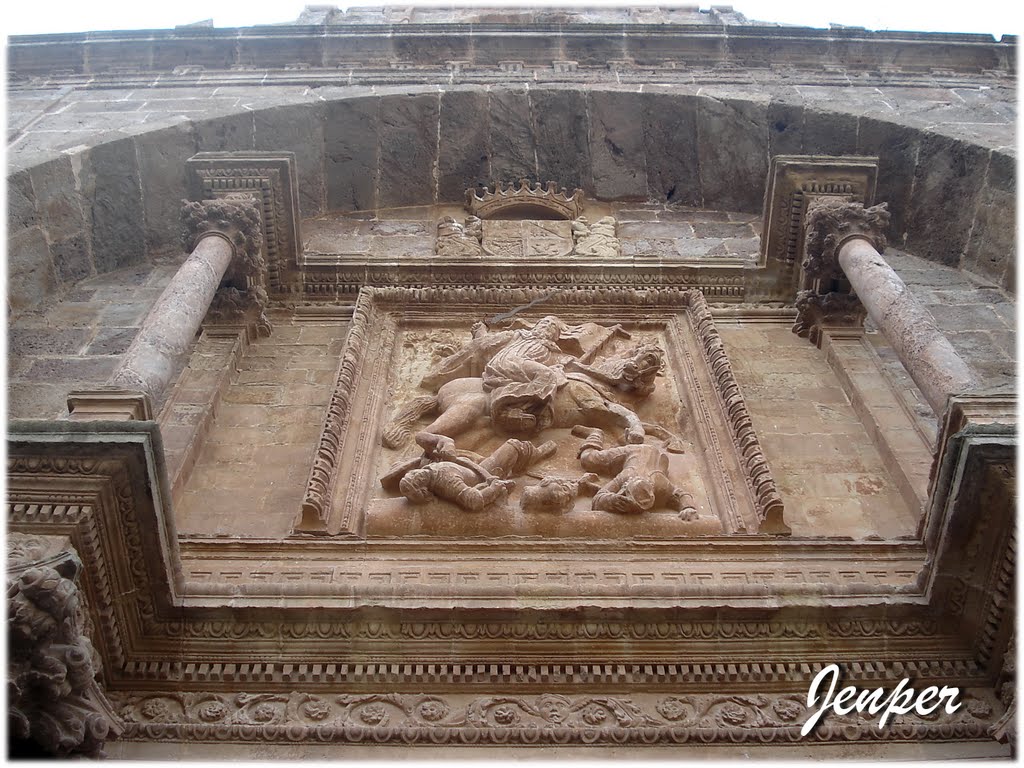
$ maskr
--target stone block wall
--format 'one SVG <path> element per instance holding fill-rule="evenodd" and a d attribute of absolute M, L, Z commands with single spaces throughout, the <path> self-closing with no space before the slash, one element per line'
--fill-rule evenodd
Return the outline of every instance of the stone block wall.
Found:
<path fill-rule="evenodd" d="M 8 324 L 8 418 L 56 419 L 67 414 L 66 395 L 73 389 L 88 389 L 104 384 L 117 367 L 147 314 L 179 267 L 183 257 L 163 259 L 118 270 L 83 280 L 67 292 L 60 301 L 52 302 L 22 312 Z"/>
<path fill-rule="evenodd" d="M 422 70 L 392 70 L 340 85 L 323 76 L 261 71 L 137 79 L 133 82 L 20 83 L 8 93 L 13 125 L 10 144 L 10 304 L 16 312 L 84 277 L 144 261 L 147 252 L 178 248 L 177 202 L 186 195 L 185 160 L 200 150 L 284 150 L 296 153 L 302 216 L 459 201 L 466 188 L 523 178 L 581 186 L 591 198 L 666 203 L 755 214 L 761 211 L 769 155 L 782 153 L 875 155 L 881 160 L 877 199 L 891 205 L 890 242 L 928 260 L 974 272 L 1012 291 L 1015 213 L 1013 88 L 1006 79 L 951 81 L 931 77 L 911 83 L 791 84 L 770 71 L 735 74 L 735 82 L 641 84 L 639 72 L 610 84 L 605 69 L 570 77 L 545 70 L 529 80 L 469 72 L 438 87 Z"/>
<path fill-rule="evenodd" d="M 916 530 L 920 510 L 909 508 L 894 480 L 892 471 L 852 405 L 849 397 L 821 351 L 782 325 L 753 325 L 716 321 L 752 420 L 786 509 L 785 517 L 795 536 L 820 535 L 847 536 L 854 538 L 911 536 Z M 921 470 L 926 473 L 929 457 L 924 454 Z"/>
<path fill-rule="evenodd" d="M 205 535 L 230 534 L 262 538 L 281 538 L 289 533 L 302 499 L 307 477 L 333 388 L 349 322 L 317 323 L 293 320 L 282 313 L 271 318 L 275 326 L 272 336 L 254 341 L 240 361 L 214 412 L 214 421 L 175 511 L 177 531 L 182 535 Z"/>

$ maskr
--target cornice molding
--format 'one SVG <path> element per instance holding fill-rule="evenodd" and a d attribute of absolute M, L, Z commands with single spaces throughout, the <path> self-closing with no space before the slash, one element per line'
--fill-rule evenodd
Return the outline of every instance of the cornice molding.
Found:
<path fill-rule="evenodd" d="M 900 32 L 873 32 L 858 28 L 816 29 L 801 27 L 619 23 L 471 23 L 334 24 L 310 26 L 280 25 L 242 28 L 117 31 L 10 37 L 11 76 L 23 77 L 61 70 L 100 74 L 125 67 L 125 49 L 130 47 L 133 59 L 151 62 L 147 71 L 171 71 L 183 67 L 222 68 L 226 66 L 284 68 L 390 65 L 394 58 L 393 39 L 401 48 L 405 65 L 437 64 L 437 49 L 428 42 L 443 34 L 451 60 L 476 65 L 496 65 L 507 56 L 505 45 L 472 45 L 481 38 L 536 38 L 538 46 L 517 46 L 525 66 L 564 60 L 576 61 L 579 66 L 608 66 L 609 57 L 630 60 L 641 67 L 668 61 L 697 66 L 770 67 L 784 61 L 794 67 L 821 60 L 823 45 L 830 64 L 859 72 L 891 66 L 898 50 L 904 71 L 978 74 L 985 70 L 1010 71 L 1016 37 L 1006 36 L 998 43 L 990 35 Z M 291 54 L 282 61 L 277 46 L 287 46 Z M 610 37 L 618 41 L 613 51 L 607 47 Z"/>

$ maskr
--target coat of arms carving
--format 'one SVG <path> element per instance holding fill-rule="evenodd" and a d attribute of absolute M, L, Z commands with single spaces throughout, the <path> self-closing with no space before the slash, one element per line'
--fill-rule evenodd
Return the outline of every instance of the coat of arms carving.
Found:
<path fill-rule="evenodd" d="M 544 187 L 522 180 L 518 187 L 497 185 L 495 190 L 468 190 L 466 207 L 470 214 L 462 223 L 451 216 L 445 216 L 438 222 L 435 253 L 442 258 L 458 260 L 488 257 L 514 262 L 528 260 L 557 260 L 569 256 L 588 258 L 616 258 L 621 251 L 615 232 L 616 224 L 614 217 L 604 216 L 591 225 L 583 214 L 582 191 L 577 189 L 570 196 L 565 189 L 558 190 L 552 181 Z"/>
<path fill-rule="evenodd" d="M 574 247 L 570 221 L 534 220 L 495 220 L 483 222 L 483 235 L 482 244 L 484 252 L 496 257 L 512 259 L 557 258 L 569 255 Z"/>

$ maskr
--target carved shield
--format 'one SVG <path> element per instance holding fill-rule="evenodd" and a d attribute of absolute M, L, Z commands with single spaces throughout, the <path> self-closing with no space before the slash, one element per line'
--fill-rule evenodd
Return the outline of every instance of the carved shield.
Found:
<path fill-rule="evenodd" d="M 509 259 L 530 259 L 557 258 L 566 256 L 572 252 L 573 244 L 570 222 L 558 220 L 484 220 L 483 225 L 483 238 L 482 243 L 484 251 L 493 256 Z"/>

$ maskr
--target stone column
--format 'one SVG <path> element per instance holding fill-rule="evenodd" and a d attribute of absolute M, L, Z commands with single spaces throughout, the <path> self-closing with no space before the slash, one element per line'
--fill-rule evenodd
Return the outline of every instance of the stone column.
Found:
<path fill-rule="evenodd" d="M 110 391 L 70 394 L 69 405 L 73 419 L 109 418 L 118 419 L 144 418 L 161 399 L 180 361 L 190 350 L 200 326 L 229 267 L 235 272 L 252 277 L 250 281 L 261 290 L 263 281 L 257 277 L 265 263 L 261 254 L 262 234 L 259 209 L 251 197 L 241 196 L 200 202 L 186 202 L 182 210 L 183 240 L 191 253 L 154 305 L 110 381 Z M 139 406 L 139 393 L 146 395 Z"/>
<path fill-rule="evenodd" d="M 869 316 L 880 329 L 937 415 L 943 414 L 949 396 L 963 394 L 974 388 L 976 379 L 973 372 L 942 333 L 928 309 L 915 298 L 880 253 L 885 247 L 884 231 L 890 217 L 885 204 L 867 208 L 860 204 L 826 198 L 817 202 L 807 211 L 804 273 L 821 284 L 846 277 Z M 801 294 L 797 304 L 826 304 L 830 295 L 812 296 Z"/>

